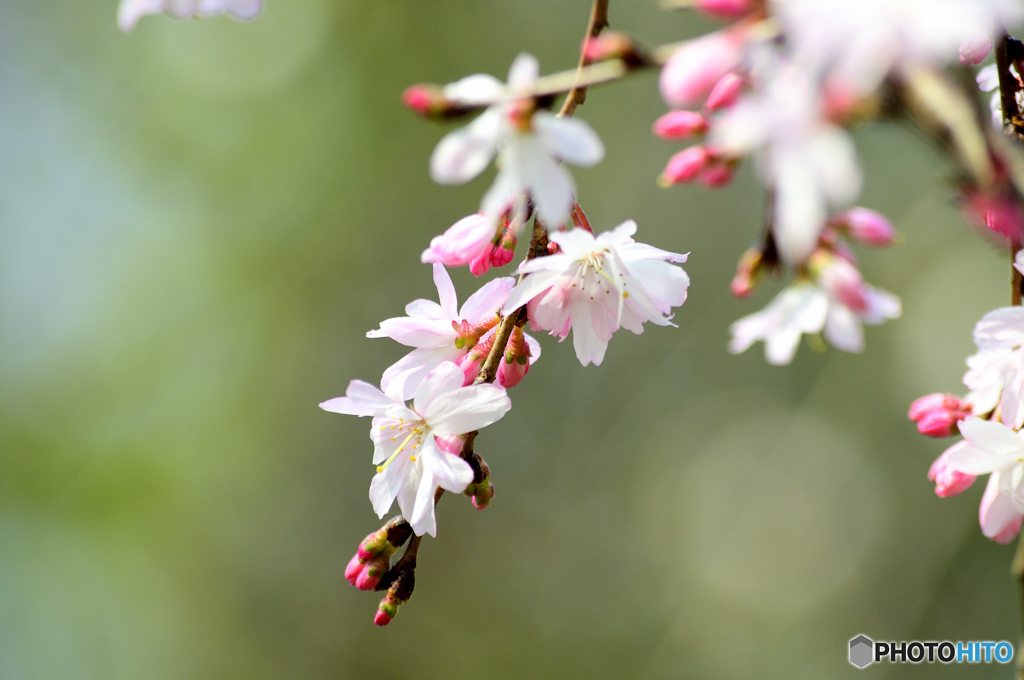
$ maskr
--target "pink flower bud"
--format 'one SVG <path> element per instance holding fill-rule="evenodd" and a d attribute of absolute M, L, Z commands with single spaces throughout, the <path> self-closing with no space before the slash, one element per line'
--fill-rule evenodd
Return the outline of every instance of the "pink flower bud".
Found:
<path fill-rule="evenodd" d="M 971 411 L 971 406 L 953 395 L 941 393 L 933 393 L 919 398 L 911 404 L 908 414 L 908 420 L 918 421 L 930 413 L 945 411 Z"/>
<path fill-rule="evenodd" d="M 527 373 L 530 367 L 530 348 L 526 342 L 522 328 L 516 327 L 513 332 L 506 347 L 505 354 L 498 367 L 497 377 L 499 384 L 507 389 L 516 386 Z"/>
<path fill-rule="evenodd" d="M 890 221 L 883 214 L 864 208 L 856 207 L 829 220 L 830 225 L 845 232 L 853 239 L 865 245 L 878 247 L 892 245 L 896 239 L 896 232 Z"/>
<path fill-rule="evenodd" d="M 708 155 L 703 146 L 692 146 L 677 153 L 671 158 L 659 179 L 659 183 L 664 186 L 694 181 L 708 161 Z"/>
<path fill-rule="evenodd" d="M 1011 239 L 1019 241 L 1024 235 L 1024 210 L 1010 197 L 988 195 L 979 190 L 975 189 L 967 192 L 965 196 L 964 207 L 969 215 L 983 223 L 988 229 L 1001 234 Z"/>
<path fill-rule="evenodd" d="M 976 65 L 982 62 L 988 55 L 992 47 L 992 41 L 989 35 L 985 31 L 980 31 L 969 37 L 960 44 L 959 51 L 959 59 L 962 64 L 969 65 Z"/>
<path fill-rule="evenodd" d="M 364 568 L 364 562 L 360 561 L 360 553 L 358 553 L 352 557 L 345 570 L 345 578 L 353 585 L 355 585 L 356 580 Z"/>
<path fill-rule="evenodd" d="M 747 250 L 741 257 L 738 263 L 736 274 L 731 284 L 731 291 L 734 296 L 741 298 L 748 296 L 753 291 L 760 281 L 766 268 L 769 266 L 765 259 L 763 251 L 753 248 Z"/>
<path fill-rule="evenodd" d="M 727 20 L 735 19 L 750 13 L 753 8 L 755 0 L 698 0 L 697 5 L 698 10 L 715 18 Z"/>
<path fill-rule="evenodd" d="M 700 184 L 706 188 L 719 188 L 728 185 L 732 180 L 735 174 L 735 164 L 728 162 L 716 161 L 706 164 L 700 171 L 698 179 Z"/>
<path fill-rule="evenodd" d="M 948 449 L 933 462 L 928 473 L 928 479 L 936 484 L 935 492 L 941 499 L 957 495 L 968 489 L 975 482 L 976 476 L 963 473 L 948 467 L 948 459 L 953 452 L 964 447 L 965 442 L 959 442 Z"/>
<path fill-rule="evenodd" d="M 491 220 L 479 214 L 473 214 L 459 220 L 440 235 L 433 238 L 428 249 L 421 254 L 421 261 L 425 263 L 441 263 L 447 266 L 464 266 L 493 249 L 493 241 L 498 237 L 498 228 Z"/>
<path fill-rule="evenodd" d="M 634 61 L 639 58 L 638 50 L 629 36 L 620 32 L 606 31 L 596 37 L 588 38 L 583 45 L 582 52 L 584 59 L 588 62 L 594 62 L 612 59 L 621 59 L 628 62 Z"/>
<path fill-rule="evenodd" d="M 435 442 L 437 446 L 441 451 L 454 455 L 458 455 L 461 451 L 465 441 L 462 436 L 456 435 L 443 437 L 435 437 Z"/>
<path fill-rule="evenodd" d="M 730 107 L 737 102 L 745 82 L 743 77 L 734 71 L 728 73 L 719 80 L 709 94 L 705 107 L 709 111 L 715 111 L 721 109 Z"/>
<path fill-rule="evenodd" d="M 464 382 L 464 386 L 468 386 L 472 384 L 478 376 L 483 364 L 490 352 L 494 342 L 494 335 L 493 331 L 489 331 L 485 338 L 466 354 L 459 358 L 455 363 L 463 370 L 465 377 Z"/>
<path fill-rule="evenodd" d="M 660 117 L 653 125 L 653 132 L 660 137 L 667 139 L 683 139 L 693 136 L 702 134 L 708 130 L 708 124 L 703 115 L 697 112 L 684 110 L 677 110 L 668 113 Z"/>
<path fill-rule="evenodd" d="M 447 99 L 443 94 L 442 90 L 435 85 L 416 84 L 409 87 L 403 92 L 402 101 L 405 106 L 421 116 L 426 117 L 442 117 L 454 114 L 458 107 L 455 103 Z"/>
<path fill-rule="evenodd" d="M 386 612 L 382 610 L 378 610 L 375 615 L 374 622 L 377 626 L 386 626 L 391 622 L 392 618 Z"/>
<path fill-rule="evenodd" d="M 664 100 L 673 108 L 688 108 L 701 105 L 716 84 L 728 73 L 738 66 L 741 58 L 741 33 L 726 30 L 713 33 L 687 42 L 671 56 L 661 71 L 659 85 Z"/>
<path fill-rule="evenodd" d="M 820 248 L 812 254 L 808 262 L 808 266 L 820 286 L 834 299 L 855 312 L 865 312 L 868 308 L 868 294 L 862 277 L 856 266 L 844 258 L 838 257 L 829 250 Z"/>
<path fill-rule="evenodd" d="M 951 436 L 959 432 L 957 425 L 963 418 L 954 412 L 932 412 L 922 417 L 917 423 L 918 430 L 923 435 L 935 438 L 941 438 Z"/>

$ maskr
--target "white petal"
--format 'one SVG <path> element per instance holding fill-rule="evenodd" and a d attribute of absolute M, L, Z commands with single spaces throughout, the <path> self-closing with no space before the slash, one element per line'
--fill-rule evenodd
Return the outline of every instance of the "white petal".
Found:
<path fill-rule="evenodd" d="M 532 119 L 533 125 L 544 146 L 549 154 L 558 157 L 565 162 L 575 165 L 587 167 L 593 166 L 603 159 L 605 152 L 604 146 L 595 131 L 584 121 L 574 118 L 559 118 L 546 111 L 537 111 Z"/>
<path fill-rule="evenodd" d="M 444 266 L 438 262 L 433 265 L 433 279 L 438 291 L 440 306 L 448 321 L 456 319 L 458 311 L 457 295 L 453 284 Z"/>
<path fill-rule="evenodd" d="M 1024 443 L 1018 434 L 1001 423 L 986 421 L 976 417 L 971 417 L 959 423 L 960 432 L 971 445 L 951 454 L 949 461 L 950 466 L 961 472 L 978 475 L 987 473 L 1013 466 L 1024 456 Z"/>
<path fill-rule="evenodd" d="M 507 316 L 521 307 L 548 288 L 559 278 L 559 274 L 548 272 L 540 272 L 526 275 L 521 282 L 509 293 L 508 297 L 501 310 L 503 315 Z"/>
<path fill-rule="evenodd" d="M 593 328 L 590 305 L 580 302 L 576 302 L 571 309 L 573 344 L 578 359 L 584 367 L 592 363 L 597 367 L 602 363 L 607 347 L 607 341 L 602 341 L 597 335 Z"/>
<path fill-rule="evenodd" d="M 414 399 L 414 410 L 418 413 L 433 427 L 435 422 L 427 418 L 427 414 L 432 412 L 432 405 L 435 400 L 462 388 L 465 376 L 462 370 L 453 363 L 446 361 L 427 374 L 416 392 Z M 435 433 L 442 437 L 448 434 L 462 434 L 463 432 L 455 433 Z"/>
<path fill-rule="evenodd" d="M 833 302 L 830 306 L 826 320 L 824 330 L 825 337 L 832 345 L 842 350 L 853 353 L 861 353 L 864 348 L 863 331 L 860 319 L 853 311 L 841 304 Z"/>
<path fill-rule="evenodd" d="M 387 396 L 378 388 L 364 381 L 352 380 L 346 392 L 346 396 L 332 399 L 324 402 L 319 405 L 324 411 L 360 416 L 383 416 L 389 408 L 396 405 L 395 401 Z"/>
<path fill-rule="evenodd" d="M 473 106 L 485 105 L 497 102 L 502 96 L 504 92 L 504 84 L 495 77 L 485 74 L 476 74 L 461 79 L 444 87 L 443 92 L 444 97 L 450 100 Z"/>
<path fill-rule="evenodd" d="M 448 491 L 455 493 L 462 493 L 473 480 L 474 476 L 472 469 L 468 463 L 460 457 L 440 451 L 434 446 L 434 453 L 423 457 L 424 463 L 428 472 L 433 476 L 435 484 Z"/>
<path fill-rule="evenodd" d="M 566 170 L 547 154 L 539 140 L 530 136 L 524 136 L 518 144 L 523 177 L 533 199 L 539 218 L 551 229 L 561 226 L 566 220 L 572 208 L 575 187 L 571 177 Z"/>
<path fill-rule="evenodd" d="M 398 317 L 382 321 L 379 330 L 368 333 L 368 337 L 378 337 L 387 336 L 404 345 L 412 347 L 441 347 L 454 342 L 456 333 L 451 324 L 451 320 L 428 320 L 420 318 L 406 317 Z"/>
<path fill-rule="evenodd" d="M 492 185 L 486 193 L 481 202 L 481 212 L 489 219 L 496 221 L 522 196 L 526 189 L 519 167 L 516 163 L 510 161 L 510 154 L 506 153 L 501 156 L 503 162 L 499 163 L 499 170 Z"/>
<path fill-rule="evenodd" d="M 575 260 L 583 258 L 598 248 L 598 242 L 594 235 L 582 228 L 575 227 L 566 231 L 555 231 L 550 234 L 549 240 L 557 244 L 568 258 Z M 544 262 L 550 258 L 538 258 L 532 262 Z"/>
<path fill-rule="evenodd" d="M 434 433 L 438 436 L 446 436 L 459 435 L 483 428 L 500 420 L 511 407 L 511 402 L 502 388 L 489 384 L 465 386 L 440 395 L 429 404 L 423 416 Z"/>
<path fill-rule="evenodd" d="M 980 524 L 984 535 L 992 539 L 1001 533 L 1011 522 L 1016 521 L 1021 514 L 1015 507 L 1009 494 L 1000 490 L 1000 484 L 999 473 L 994 473 L 988 483 L 980 505 L 979 514 Z"/>
<path fill-rule="evenodd" d="M 461 184 L 467 182 L 475 177 L 486 168 L 494 156 L 503 125 L 500 112 L 490 107 L 467 126 L 448 133 L 438 144 L 430 158 L 430 176 L 439 184 Z"/>
<path fill-rule="evenodd" d="M 539 75 L 540 68 L 537 58 L 528 53 L 521 53 L 516 57 L 511 66 L 508 75 L 508 87 L 514 91 L 528 90 L 532 88 Z"/>
<path fill-rule="evenodd" d="M 459 349 L 453 343 L 447 346 L 438 348 L 418 348 L 409 353 L 386 370 L 382 377 L 381 383 L 382 389 L 389 393 L 400 395 L 398 398 L 404 401 L 412 399 L 426 375 L 444 362 L 454 362 L 467 352 Z"/>
<path fill-rule="evenodd" d="M 459 313 L 459 319 L 468 321 L 472 323 L 478 323 L 494 317 L 508 298 L 509 293 L 515 285 L 515 279 L 511 277 L 503 277 L 489 282 L 468 298 Z"/>

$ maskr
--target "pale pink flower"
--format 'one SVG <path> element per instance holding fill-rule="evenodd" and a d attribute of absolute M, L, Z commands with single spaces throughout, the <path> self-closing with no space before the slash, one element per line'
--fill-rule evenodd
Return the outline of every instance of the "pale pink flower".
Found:
<path fill-rule="evenodd" d="M 953 395 L 937 393 L 919 398 L 912 403 L 907 417 L 916 423 L 920 433 L 931 437 L 947 437 L 958 433 L 958 423 L 972 414 L 972 406 Z"/>
<path fill-rule="evenodd" d="M 371 435 L 375 447 L 373 461 L 378 470 L 370 485 L 370 499 L 376 513 L 381 517 L 388 512 L 395 500 L 416 534 L 436 535 L 434 496 L 439 486 L 454 493 L 462 493 L 474 478 L 472 467 L 458 456 L 438 450 L 434 437 L 452 437 L 485 427 L 501 419 L 511 407 L 511 402 L 500 387 L 488 384 L 463 387 L 463 372 L 451 362 L 445 362 L 436 367 L 420 382 L 410 408 L 393 390 L 388 395 L 366 382 L 355 380 L 351 382 L 344 397 L 334 398 L 319 405 L 323 410 L 358 416 L 373 416 Z"/>
<path fill-rule="evenodd" d="M 715 18 L 727 20 L 739 18 L 751 12 L 755 4 L 755 0 L 697 0 L 696 5 L 697 9 Z"/>
<path fill-rule="evenodd" d="M 501 311 L 506 315 L 527 304 L 531 328 L 548 330 L 563 341 L 572 328 L 574 349 L 582 365 L 601 364 L 611 335 L 622 326 L 637 334 L 643 333 L 643 323 L 649 321 L 657 325 L 671 325 L 671 309 L 685 302 L 689 278 L 681 268 L 670 264 L 685 262 L 686 255 L 667 252 L 635 241 L 636 223 L 631 220 L 597 236 L 581 228 L 551 234 L 550 240 L 561 248 L 559 253 L 523 262 L 518 271 L 526 275 L 510 294 Z"/>
<path fill-rule="evenodd" d="M 860 353 L 864 345 L 862 324 L 877 325 L 900 316 L 901 306 L 898 298 L 887 292 L 862 283 L 854 296 L 852 291 L 843 296 L 848 300 L 857 302 L 858 309 L 851 309 L 837 297 L 838 289 L 829 290 L 810 281 L 803 280 L 791 285 L 778 294 L 765 309 L 742 318 L 732 324 L 730 330 L 732 337 L 729 346 L 730 353 L 742 353 L 760 339 L 765 342 L 765 359 L 772 365 L 789 364 L 795 355 L 802 334 L 815 335 L 822 332 L 830 344 L 845 352 Z"/>
<path fill-rule="evenodd" d="M 239 20 L 250 20 L 255 18 L 262 12 L 263 0 L 121 0 L 118 13 L 118 26 L 123 31 L 131 31 L 142 16 L 159 13 L 164 13 L 176 19 L 211 16 L 219 14 L 225 14 Z"/>
<path fill-rule="evenodd" d="M 538 62 L 532 55 L 520 54 L 512 65 L 507 86 L 487 74 L 470 76 L 445 87 L 444 94 L 450 100 L 470 105 L 491 104 L 488 108 L 470 124 L 446 135 L 437 146 L 430 160 L 430 172 L 433 179 L 441 184 L 462 184 L 476 177 L 497 156 L 499 169 L 493 185 L 482 200 L 481 212 L 493 221 L 529 194 L 541 219 L 553 227 L 563 224 L 571 211 L 575 186 L 572 178 L 559 161 L 581 166 L 593 166 L 605 156 L 603 144 L 590 126 L 577 118 L 560 118 L 547 111 L 537 110 L 530 94 L 539 73 Z"/>
<path fill-rule="evenodd" d="M 506 277 L 490 281 L 467 299 L 460 311 L 454 286 L 444 266 L 435 262 L 433 269 L 434 281 L 438 291 L 440 304 L 421 299 L 409 304 L 405 309 L 409 316 L 392 318 L 381 322 L 379 329 L 368 332 L 367 338 L 387 337 L 415 349 L 386 370 L 381 381 L 382 388 L 390 393 L 394 391 L 404 399 L 410 399 L 428 372 L 444 362 L 454 362 L 462 365 L 466 356 L 490 339 L 499 320 L 498 312 L 515 284 L 514 278 Z M 541 349 L 533 338 L 528 338 L 532 353 L 531 362 L 539 359 Z M 466 384 L 470 384 L 477 373 L 467 374 Z"/>
<path fill-rule="evenodd" d="M 435 237 L 431 240 L 430 247 L 421 254 L 421 261 L 425 263 L 438 263 L 451 267 L 469 265 L 471 272 L 478 277 L 493 267 L 499 267 L 509 263 L 513 258 L 516 244 L 515 225 L 506 223 L 496 225 L 495 221 L 480 214 L 474 214 L 459 220 L 441 235 Z"/>
<path fill-rule="evenodd" d="M 866 245 L 877 247 L 892 245 L 896 240 L 896 232 L 891 222 L 879 212 L 860 207 L 855 207 L 841 214 L 832 217 L 827 224 L 832 227 L 841 231 L 857 242 Z"/>

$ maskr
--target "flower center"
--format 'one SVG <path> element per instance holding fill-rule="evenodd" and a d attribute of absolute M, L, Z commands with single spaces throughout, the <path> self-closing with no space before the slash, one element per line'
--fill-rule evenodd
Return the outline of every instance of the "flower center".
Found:
<path fill-rule="evenodd" d="M 381 465 L 377 466 L 376 470 L 378 474 L 383 472 L 411 442 L 411 450 L 414 451 L 422 444 L 423 437 L 429 433 L 429 429 L 424 421 L 417 421 L 414 423 L 405 423 L 404 419 L 400 419 L 389 426 L 383 426 L 380 428 L 383 432 L 389 429 L 397 431 L 395 435 L 391 437 L 391 441 L 395 441 L 400 436 L 409 428 L 408 434 L 399 446 L 389 458 Z M 416 456 L 412 455 L 409 460 L 416 461 Z"/>
<path fill-rule="evenodd" d="M 604 267 L 606 256 L 606 250 L 589 253 L 577 270 L 572 283 L 572 287 L 579 287 L 581 293 L 587 294 L 588 275 L 592 271 L 598 276 L 595 280 L 598 290 L 590 292 L 590 299 L 594 300 L 594 293 L 603 291 L 606 295 L 615 290 L 621 290 L 625 288 L 625 283 L 623 279 L 617 283 Z M 623 291 L 622 296 L 625 298 L 629 296 L 628 292 Z M 619 272 L 618 276 L 621 280 L 624 276 Z"/>

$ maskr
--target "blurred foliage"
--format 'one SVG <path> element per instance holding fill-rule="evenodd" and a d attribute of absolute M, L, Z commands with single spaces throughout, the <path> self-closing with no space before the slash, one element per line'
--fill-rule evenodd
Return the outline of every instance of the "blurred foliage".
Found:
<path fill-rule="evenodd" d="M 547 72 L 573 66 L 590 4 L 585 0 L 415 2 L 411 0 L 270 0 L 264 16 L 250 24 L 146 18 L 130 36 L 115 31 L 115 1 L 8 0 L 0 5 L 0 644 L 0 677 L 5 679 L 550 678 L 823 678 L 856 673 L 846 662 L 846 640 L 861 632 L 877 639 L 1016 639 L 1015 591 L 1007 576 L 1012 550 L 981 538 L 976 517 L 981 485 L 950 501 L 936 499 L 924 474 L 945 444 L 920 437 L 904 415 L 912 398 L 936 390 L 958 391 L 974 321 L 1008 300 L 1008 257 L 965 227 L 944 186 L 940 157 L 903 127 L 879 124 L 856 131 L 868 180 L 862 203 L 890 214 L 905 237 L 903 246 L 861 256 L 868 280 L 903 296 L 904 318 L 867 332 L 868 350 L 861 356 L 802 348 L 791 368 L 766 366 L 759 346 L 736 358 L 725 351 L 729 322 L 766 304 L 778 283 L 741 302 L 727 294 L 736 258 L 759 232 L 762 194 L 750 163 L 727 190 L 658 189 L 653 180 L 676 146 L 652 137 L 649 124 L 664 110 L 651 75 L 592 92 L 580 112 L 603 136 L 609 152 L 600 167 L 576 172 L 582 204 L 598 231 L 635 217 L 641 240 L 690 256 L 691 296 L 670 327 L 616 335 L 603 367 L 581 369 L 570 348 L 544 336 L 544 357 L 513 395 L 515 409 L 477 441 L 499 492 L 490 510 L 476 513 L 466 499 L 444 498 L 438 539 L 424 542 L 415 597 L 386 630 L 371 625 L 378 597 L 351 589 L 342 573 L 359 540 L 379 525 L 365 496 L 372 473 L 366 422 L 322 413 L 316 403 L 343 393 L 350 378 L 375 380 L 404 350 L 363 334 L 416 297 L 434 297 L 428 268 L 417 261 L 429 238 L 475 208 L 491 173 L 461 188 L 436 187 L 426 175 L 427 157 L 447 126 L 422 123 L 397 104 L 403 87 L 417 81 L 447 82 L 476 71 L 503 75 L 519 50 L 536 53 Z M 650 2 L 612 4 L 612 24 L 650 44 L 698 34 L 711 25 L 689 14 L 663 14 Z M 877 667 L 887 677 L 1007 677 L 1006 667 Z M 462 299 L 478 284 L 461 270 L 453 274 Z"/>

